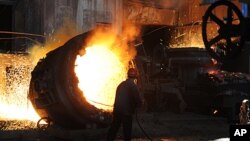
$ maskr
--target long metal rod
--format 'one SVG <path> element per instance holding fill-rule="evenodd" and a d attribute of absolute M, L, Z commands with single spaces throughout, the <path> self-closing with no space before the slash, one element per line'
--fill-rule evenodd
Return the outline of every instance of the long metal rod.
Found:
<path fill-rule="evenodd" d="M 90 101 L 97 104 L 109 107 L 113 107 L 113 105 L 110 105 L 98 102 L 91 100 L 87 99 Z"/>
<path fill-rule="evenodd" d="M 45 37 L 44 35 L 34 34 L 30 33 L 18 32 L 4 31 L 0 31 L 0 34 L 13 34 L 20 35 L 24 35 L 33 36 L 46 38 Z"/>
<path fill-rule="evenodd" d="M 6 40 L 19 39 L 27 39 L 34 42 L 38 44 L 42 44 L 40 42 L 32 39 L 28 37 L 13 37 L 9 38 L 0 38 L 0 40 Z"/>

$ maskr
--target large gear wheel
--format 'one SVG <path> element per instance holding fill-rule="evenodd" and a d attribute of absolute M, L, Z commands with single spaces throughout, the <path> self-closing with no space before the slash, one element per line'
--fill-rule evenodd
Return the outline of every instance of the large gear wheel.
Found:
<path fill-rule="evenodd" d="M 245 20 L 240 10 L 233 3 L 226 0 L 221 0 L 214 3 L 208 8 L 203 17 L 202 28 L 202 34 L 203 40 L 205 47 L 212 58 L 216 59 L 218 62 L 222 62 L 229 61 L 233 59 L 237 56 L 238 56 L 242 49 L 244 45 L 244 38 Z M 209 32 L 208 25 L 210 24 L 214 24 L 212 25 L 217 26 L 217 35 L 216 35 L 211 38 L 209 34 L 210 30 Z M 215 14 L 215 11 L 219 11 L 221 7 L 227 8 L 225 13 L 226 13 L 225 17 L 221 18 Z M 221 14 L 224 11 L 220 11 Z"/>

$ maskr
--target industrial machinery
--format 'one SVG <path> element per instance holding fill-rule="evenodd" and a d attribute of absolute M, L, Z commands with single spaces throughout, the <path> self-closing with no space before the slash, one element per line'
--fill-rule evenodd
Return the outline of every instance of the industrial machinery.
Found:
<path fill-rule="evenodd" d="M 249 31 L 249 21 L 250 17 L 244 18 L 240 10 L 232 2 L 226 1 L 218 1 L 214 3 L 213 3 L 207 10 L 203 18 L 202 27 L 202 35 L 205 47 L 208 52 L 211 56 L 213 58 L 222 63 L 225 68 L 221 68 L 228 71 L 242 71 L 243 70 L 239 70 L 228 68 L 228 64 L 235 68 L 234 64 L 232 64 L 237 57 L 240 56 L 243 49 L 247 50 L 246 44 L 250 41 L 249 33 L 246 31 Z M 226 13 L 225 17 L 219 17 L 214 14 L 214 11 L 219 7 L 223 5 L 226 9 Z M 210 24 L 214 24 L 218 27 L 215 29 L 217 33 L 218 34 L 213 37 L 209 37 L 209 32 L 208 25 Z"/>
<path fill-rule="evenodd" d="M 214 108 L 219 109 L 220 112 L 227 116 L 229 120 L 233 121 L 238 120 L 239 106 L 241 101 L 245 98 L 250 98 L 250 91 L 249 87 L 250 83 L 249 71 L 249 56 L 250 38 L 248 31 L 249 31 L 250 19 L 249 17 L 244 17 L 239 9 L 232 2 L 226 1 L 217 1 L 210 6 L 207 10 L 203 18 L 202 27 L 202 35 L 204 43 L 206 49 L 213 59 L 217 60 L 217 67 L 221 70 L 217 70 L 217 72 L 212 72 L 206 76 L 202 78 L 208 80 L 210 86 L 209 87 L 213 86 L 215 91 Z M 219 17 L 214 14 L 217 8 L 223 6 L 226 8 L 225 14 L 226 13 L 225 17 Z M 212 37 L 209 37 L 209 32 L 208 25 L 210 24 L 214 24 L 217 26 L 216 31 L 216 35 Z"/>
<path fill-rule="evenodd" d="M 211 114 L 211 111 L 229 116 L 230 120 L 234 120 L 234 118 L 237 113 L 236 108 L 241 99 L 250 97 L 250 76 L 245 73 L 249 72 L 249 67 L 246 67 L 249 61 L 244 59 L 249 57 L 248 47 L 249 37 L 245 31 L 249 31 L 249 18 L 244 18 L 238 8 L 230 2 L 226 1 L 218 1 L 211 5 L 208 9 L 203 18 L 202 27 L 202 33 L 205 46 L 207 51 L 203 48 L 188 47 L 184 48 L 170 48 L 166 46 L 166 41 L 159 39 L 160 41 L 156 46 L 145 48 L 150 41 L 147 42 L 147 36 L 141 38 L 145 41 L 138 49 L 138 54 L 135 61 L 140 73 L 139 84 L 146 100 L 148 110 L 153 111 L 159 111 L 164 109 L 177 110 L 181 112 L 185 110 L 196 111 Z M 110 114 L 96 108 L 88 103 L 85 99 L 77 86 L 78 80 L 74 72 L 74 63 L 78 52 L 86 43 L 86 39 L 92 32 L 87 32 L 73 38 L 61 47 L 48 53 L 46 58 L 41 59 L 33 71 L 30 86 L 29 97 L 34 107 L 41 117 L 49 122 L 52 121 L 57 124 L 67 128 L 84 128 L 88 126 L 98 126 L 102 127 L 108 124 L 111 118 Z M 227 16 L 222 19 L 218 18 L 212 11 L 222 5 L 227 7 Z M 219 27 L 215 37 L 210 37 L 208 26 L 213 23 Z M 211 57 L 217 61 L 216 65 L 211 58 Z M 172 27 L 167 28 L 172 30 Z"/>
<path fill-rule="evenodd" d="M 111 119 L 110 114 L 98 109 L 91 105 L 86 101 L 78 87 L 78 80 L 75 74 L 74 69 L 75 64 L 74 63 L 77 55 L 80 49 L 85 46 L 86 42 L 86 38 L 91 35 L 91 31 L 86 33 L 82 34 L 75 37 L 70 40 L 62 46 L 48 53 L 46 58 L 40 60 L 35 68 L 32 73 L 32 77 L 30 85 L 29 95 L 28 95 L 34 107 L 39 114 L 45 121 L 49 123 L 53 120 L 53 123 L 61 126 L 67 128 L 84 128 L 101 127 L 107 125 Z"/>
<path fill-rule="evenodd" d="M 159 111 L 166 109 L 182 112 L 183 108 L 186 103 L 186 110 L 208 114 L 216 114 L 226 116 L 231 121 L 237 121 L 239 105 L 242 99 L 246 98 L 250 98 L 250 91 L 249 87 L 250 83 L 249 70 L 249 32 L 249 17 L 245 18 L 235 4 L 228 1 L 217 1 L 208 8 L 203 17 L 202 26 L 202 37 L 204 42 L 205 48 L 189 47 L 172 48 L 165 44 L 160 42 L 150 51 L 147 47 L 150 42 L 146 41 L 149 37 L 145 37 L 144 45 L 142 46 L 147 48 L 139 50 L 149 50 L 147 55 L 140 55 L 140 52 L 137 58 L 137 64 L 141 71 L 145 98 L 148 103 L 148 109 L 152 111 Z M 219 6 L 226 9 L 225 14 L 221 17 L 216 16 L 215 12 Z M 165 33 L 172 30 L 169 27 Z"/>

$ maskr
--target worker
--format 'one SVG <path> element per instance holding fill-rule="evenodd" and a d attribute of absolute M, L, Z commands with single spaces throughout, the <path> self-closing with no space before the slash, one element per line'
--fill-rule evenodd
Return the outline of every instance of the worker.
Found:
<path fill-rule="evenodd" d="M 250 124 L 249 115 L 250 110 L 249 109 L 249 103 L 248 99 L 244 99 L 242 102 L 241 106 L 240 107 L 240 111 L 239 115 L 240 123 L 241 125 L 245 125 Z"/>
<path fill-rule="evenodd" d="M 124 141 L 130 141 L 131 139 L 132 125 L 133 115 L 135 112 L 136 108 L 140 107 L 142 103 L 137 86 L 136 87 L 135 81 L 138 77 L 138 73 L 136 69 L 132 68 L 130 68 L 127 73 L 128 77 L 126 80 L 120 83 L 116 90 L 116 94 L 115 99 L 113 111 L 113 118 L 110 129 L 109 130 L 107 136 L 107 141 L 114 141 L 115 138 L 118 131 L 120 127 L 121 124 L 123 128 Z"/>

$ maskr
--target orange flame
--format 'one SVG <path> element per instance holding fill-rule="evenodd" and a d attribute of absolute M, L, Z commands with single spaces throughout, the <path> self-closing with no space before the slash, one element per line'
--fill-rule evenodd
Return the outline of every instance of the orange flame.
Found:
<path fill-rule="evenodd" d="M 136 33 L 136 28 L 130 26 L 130 28 L 126 28 L 125 32 L 123 34 L 124 39 L 122 40 L 117 37 L 115 33 L 102 29 L 98 29 L 92 37 L 88 41 L 87 47 L 84 55 L 78 55 L 75 64 L 75 72 L 79 80 L 78 86 L 83 92 L 84 96 L 88 102 L 96 107 L 96 108 L 108 111 L 111 111 L 114 101 L 116 88 L 120 82 L 122 82 L 126 77 L 128 66 L 129 61 L 132 60 L 136 53 L 134 47 L 128 46 L 128 42 L 135 37 Z"/>

